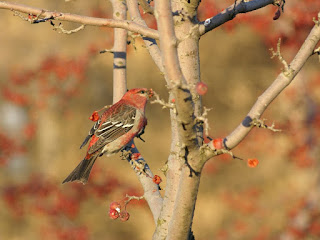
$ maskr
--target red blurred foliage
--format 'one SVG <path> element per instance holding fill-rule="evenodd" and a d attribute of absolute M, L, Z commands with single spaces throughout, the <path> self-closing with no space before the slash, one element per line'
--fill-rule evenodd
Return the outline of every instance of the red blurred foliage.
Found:
<path fill-rule="evenodd" d="M 26 124 L 23 130 L 23 133 L 26 140 L 30 140 L 31 139 L 35 136 L 37 127 L 35 123 L 28 123 L 30 124 Z"/>
<path fill-rule="evenodd" d="M 26 106 L 30 104 L 30 99 L 28 95 L 26 95 L 19 93 L 15 92 L 7 87 L 3 86 L 2 91 L 2 96 L 8 101 L 20 106 Z"/>
<path fill-rule="evenodd" d="M 40 231 L 43 238 L 44 239 L 74 240 L 74 239 L 81 240 L 89 240 L 90 238 L 89 232 L 87 227 L 85 226 L 70 226 L 67 228 L 60 223 L 56 222 L 52 222 L 54 223 L 51 223 L 50 227 L 43 227 Z"/>
<path fill-rule="evenodd" d="M 2 166 L 6 164 L 12 157 L 16 155 L 25 153 L 25 148 L 14 139 L 10 137 L 5 134 L 0 132 L 0 166 Z"/>
<path fill-rule="evenodd" d="M 247 189 L 246 189 L 241 192 L 236 193 L 224 192 L 221 197 L 223 198 L 223 202 L 228 205 L 228 207 L 233 209 L 233 210 L 241 212 L 243 214 L 256 214 L 262 211 L 258 205 L 259 194 L 259 190 L 254 188 L 254 195 L 250 194 L 247 193 L 253 190 L 249 188 Z"/>

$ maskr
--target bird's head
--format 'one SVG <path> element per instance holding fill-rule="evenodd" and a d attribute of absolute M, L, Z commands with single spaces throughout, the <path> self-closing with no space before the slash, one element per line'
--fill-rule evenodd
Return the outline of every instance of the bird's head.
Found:
<path fill-rule="evenodd" d="M 128 100 L 135 105 L 139 106 L 143 106 L 146 104 L 147 100 L 151 98 L 154 94 L 152 89 L 142 88 L 133 88 L 135 89 L 131 89 L 126 92 L 122 99 Z"/>
<path fill-rule="evenodd" d="M 136 95 L 147 98 L 147 99 L 151 98 L 154 94 L 152 89 L 142 88 L 134 88 L 129 90 L 128 90 L 126 94 L 124 95 Z"/>

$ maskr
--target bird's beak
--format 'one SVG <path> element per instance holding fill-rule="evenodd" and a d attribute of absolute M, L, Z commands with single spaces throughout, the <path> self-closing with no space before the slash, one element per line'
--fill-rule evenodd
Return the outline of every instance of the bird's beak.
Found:
<path fill-rule="evenodd" d="M 148 97 L 150 98 L 154 96 L 154 93 L 152 89 L 149 89 L 148 92 Z"/>

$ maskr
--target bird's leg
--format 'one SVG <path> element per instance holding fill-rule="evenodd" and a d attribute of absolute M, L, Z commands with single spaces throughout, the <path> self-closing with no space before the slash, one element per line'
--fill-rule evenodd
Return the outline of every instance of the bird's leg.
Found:
<path fill-rule="evenodd" d="M 140 137 L 144 134 L 145 130 L 144 132 L 145 128 L 144 126 L 142 129 L 136 136 L 138 138 L 144 142 L 146 141 Z"/>

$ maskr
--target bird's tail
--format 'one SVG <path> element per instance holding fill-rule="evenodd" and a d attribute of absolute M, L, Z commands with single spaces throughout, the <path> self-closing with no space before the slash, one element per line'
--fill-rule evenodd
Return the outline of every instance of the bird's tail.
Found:
<path fill-rule="evenodd" d="M 63 182 L 64 183 L 68 182 L 77 181 L 81 182 L 85 185 L 88 181 L 89 176 L 92 168 L 96 160 L 99 155 L 99 153 L 95 153 L 93 154 L 88 154 L 79 164 L 69 175 Z"/>

